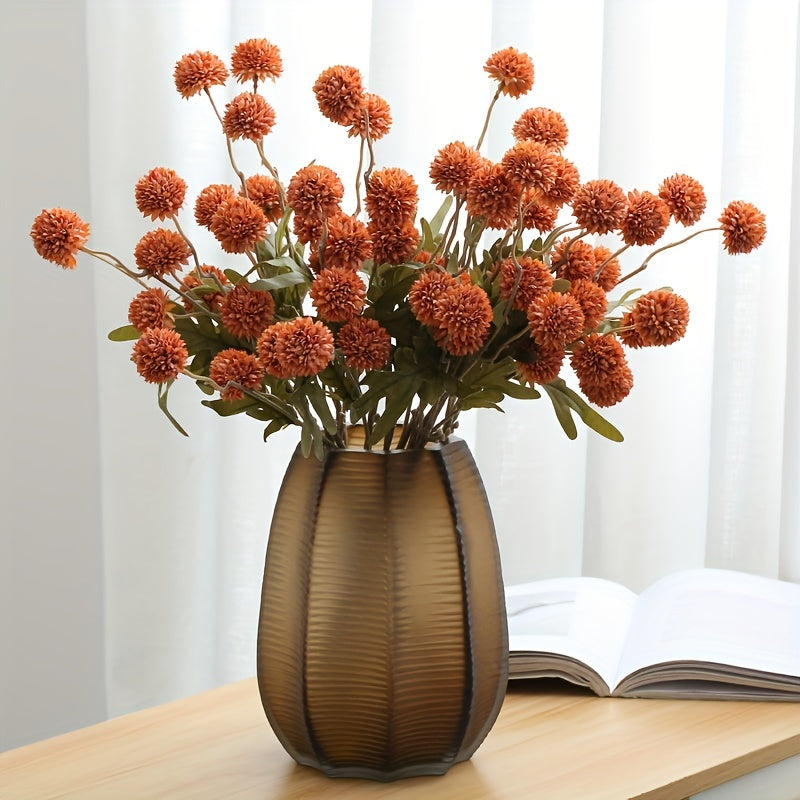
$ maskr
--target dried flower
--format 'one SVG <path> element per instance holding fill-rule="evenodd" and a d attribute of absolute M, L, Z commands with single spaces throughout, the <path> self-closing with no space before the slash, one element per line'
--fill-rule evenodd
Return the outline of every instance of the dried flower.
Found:
<path fill-rule="evenodd" d="M 364 306 L 366 295 L 366 285 L 355 271 L 336 267 L 331 267 L 322 270 L 313 281 L 310 290 L 310 297 L 321 318 L 326 321 L 339 323 L 348 321 L 359 314 Z"/>
<path fill-rule="evenodd" d="M 43 258 L 67 269 L 74 269 L 76 262 L 75 256 L 89 238 L 89 225 L 80 218 L 75 212 L 61 208 L 45 209 L 35 218 L 30 233 L 36 252 Z"/>
<path fill-rule="evenodd" d="M 229 292 L 225 296 L 220 305 L 220 317 L 223 324 L 231 334 L 239 338 L 256 338 L 270 325 L 274 322 L 274 313 L 275 307 L 274 300 L 269 292 L 260 290 L 251 289 L 245 282 L 238 284 Z"/>
<path fill-rule="evenodd" d="M 259 141 L 271 131 L 275 123 L 275 112 L 271 105 L 259 94 L 245 92 L 236 96 L 227 104 L 223 118 L 223 129 L 226 135 L 233 140 L 246 139 L 253 141 Z"/>
<path fill-rule="evenodd" d="M 430 167 L 429 175 L 434 185 L 438 190 L 459 195 L 465 195 L 472 177 L 485 160 L 476 149 L 469 147 L 459 140 L 447 145 L 439 150 Z"/>
<path fill-rule="evenodd" d="M 726 207 L 719 218 L 723 235 L 723 246 L 729 254 L 737 254 L 748 253 L 762 244 L 766 234 L 765 215 L 752 204 L 741 201 L 732 201 Z"/>
<path fill-rule="evenodd" d="M 413 222 L 409 221 L 402 224 L 382 228 L 371 222 L 367 229 L 372 242 L 373 254 L 373 260 L 375 264 L 399 264 L 411 259 L 419 245 L 420 235 Z"/>
<path fill-rule="evenodd" d="M 603 179 L 589 181 L 577 189 L 572 199 L 571 206 L 576 222 L 589 233 L 602 234 L 608 233 L 619 228 L 625 218 L 627 211 L 628 203 L 626 195 L 618 185 L 612 181 Z"/>
<path fill-rule="evenodd" d="M 498 81 L 501 93 L 514 97 L 518 97 L 527 93 L 532 87 L 534 79 L 534 69 L 530 57 L 512 47 L 507 47 L 492 54 L 485 64 L 484 69 L 494 80 Z"/>
<path fill-rule="evenodd" d="M 551 264 L 556 270 L 557 277 L 572 281 L 582 279 L 592 280 L 595 274 L 596 264 L 594 248 L 586 242 L 575 239 L 571 240 L 563 239 L 554 245 L 551 254 Z"/>
<path fill-rule="evenodd" d="M 282 59 L 278 47 L 262 38 L 251 38 L 236 45 L 232 53 L 231 62 L 232 73 L 237 80 L 242 83 L 258 80 L 263 81 L 268 79 L 275 80 L 282 74 L 283 68 Z"/>
<path fill-rule="evenodd" d="M 264 375 L 264 369 L 256 356 L 246 351 L 234 348 L 229 348 L 221 351 L 213 358 L 209 367 L 209 378 L 217 384 L 223 387 L 221 391 L 221 399 L 232 402 L 243 398 L 245 394 L 240 387 L 226 385 L 230 382 L 238 384 L 246 389 L 253 390 L 260 388 Z"/>
<path fill-rule="evenodd" d="M 299 169 L 290 180 L 287 191 L 287 201 L 297 215 L 309 219 L 317 219 L 321 220 L 334 214 L 338 209 L 344 193 L 343 184 L 334 171 L 324 166 L 314 164 Z"/>
<path fill-rule="evenodd" d="M 174 79 L 177 90 L 185 99 L 215 85 L 223 85 L 228 77 L 228 71 L 221 59 L 212 53 L 205 51 L 197 51 L 192 53 L 182 56 L 176 64 L 174 71 Z"/>
<path fill-rule="evenodd" d="M 174 307 L 162 288 L 149 288 L 138 293 L 129 304 L 128 321 L 142 333 L 149 328 L 174 327 L 174 323 L 167 315 L 168 308 Z"/>
<path fill-rule="evenodd" d="M 519 310 L 526 311 L 529 305 L 537 298 L 551 291 L 553 283 L 553 276 L 547 267 L 542 261 L 533 259 L 529 257 L 521 257 L 516 262 L 509 258 L 500 263 L 500 294 L 502 298 L 508 300 L 514 290 L 514 299 L 511 307 Z"/>
<path fill-rule="evenodd" d="M 570 360 L 579 382 L 580 388 L 589 401 L 601 407 L 609 407 L 619 402 L 628 395 L 633 385 L 633 376 L 626 359 L 622 346 L 614 336 L 595 334 L 583 338 L 573 351 Z"/>
<path fill-rule="evenodd" d="M 213 184 L 206 187 L 201 191 L 196 200 L 194 210 L 194 214 L 196 222 L 203 227 L 210 229 L 213 217 L 219 207 L 222 203 L 235 197 L 236 193 L 235 189 L 230 184 Z"/>
<path fill-rule="evenodd" d="M 253 202 L 247 198 L 238 195 L 234 196 L 220 204 L 212 217 L 210 229 L 224 250 L 229 253 L 241 253 L 254 248 L 256 244 L 264 238 L 266 232 L 267 220 L 262 210 Z"/>
<path fill-rule="evenodd" d="M 247 178 L 245 182 L 246 190 L 246 196 L 262 210 L 268 221 L 277 222 L 282 218 L 282 212 L 279 188 L 277 182 L 271 177 L 260 174 L 256 174 Z M 243 189 L 240 194 L 244 193 Z"/>
<path fill-rule="evenodd" d="M 135 187 L 135 199 L 137 207 L 142 214 L 152 220 L 162 220 L 175 216 L 183 205 L 187 184 L 174 170 L 162 167 L 156 167 L 140 178 Z"/>
<path fill-rule="evenodd" d="M 568 293 L 577 300 L 584 315 L 584 327 L 588 329 L 595 329 L 603 321 L 607 308 L 607 300 L 605 291 L 595 282 L 585 279 L 577 279 L 572 281 Z"/>
<path fill-rule="evenodd" d="M 485 216 L 487 227 L 499 229 L 505 229 L 512 225 L 517 216 L 519 200 L 519 194 L 513 187 L 508 177 L 506 169 L 503 165 L 486 163 L 476 170 L 469 184 L 466 199 L 467 209 L 472 216 Z"/>
<path fill-rule="evenodd" d="M 386 168 L 373 172 L 368 181 L 365 201 L 366 209 L 371 221 L 380 227 L 398 226 L 414 220 L 416 214 L 418 201 L 418 187 L 412 176 L 404 170 L 397 168 Z"/>
<path fill-rule="evenodd" d="M 659 196 L 667 205 L 673 218 L 685 226 L 693 225 L 702 217 L 706 206 L 706 196 L 702 185 L 696 180 L 685 174 L 677 174 L 665 179 L 659 188 Z"/>
<path fill-rule="evenodd" d="M 680 340 L 685 334 L 689 319 L 689 306 L 684 298 L 672 292 L 663 290 L 655 290 L 639 297 L 630 312 L 630 322 L 634 325 L 637 343 L 632 339 L 625 342 L 630 346 L 665 346 Z"/>
<path fill-rule="evenodd" d="M 354 270 L 359 268 L 372 254 L 372 243 L 366 226 L 359 220 L 343 213 L 339 213 L 327 219 L 327 233 L 324 249 L 324 262 L 327 267 L 340 267 Z"/>
<path fill-rule="evenodd" d="M 347 366 L 356 369 L 366 371 L 381 369 L 388 362 L 391 352 L 391 341 L 389 333 L 374 319 L 363 317 L 356 317 L 343 325 L 336 336 L 336 345 L 342 351 Z"/>
<path fill-rule="evenodd" d="M 533 340 L 529 339 L 521 342 L 515 353 L 516 359 L 515 364 L 517 371 L 523 379 L 529 383 L 547 384 L 555 380 L 559 375 L 566 353 L 563 348 L 544 348 L 538 345 Z"/>
<path fill-rule="evenodd" d="M 155 277 L 161 277 L 179 272 L 188 262 L 191 255 L 191 251 L 187 243 L 181 235 L 176 232 L 167 229 L 159 228 L 145 234 L 135 247 L 134 256 L 137 266 L 144 272 Z"/>
<path fill-rule="evenodd" d="M 504 155 L 501 162 L 509 181 L 521 192 L 524 188 L 532 188 L 545 192 L 552 187 L 557 176 L 558 166 L 558 156 L 544 144 L 531 140 L 522 140 L 513 145 Z"/>
<path fill-rule="evenodd" d="M 357 124 L 358 117 L 364 101 L 364 90 L 360 72 L 353 67 L 337 65 L 324 70 L 319 76 L 314 84 L 313 89 L 320 110 L 325 117 L 338 124 L 345 125 Z"/>
<path fill-rule="evenodd" d="M 607 247 L 601 245 L 594 248 L 594 257 L 597 270 L 595 273 L 594 280 L 604 291 L 609 292 L 615 287 L 620 278 L 621 272 L 621 266 L 618 260 Z"/>
<path fill-rule="evenodd" d="M 306 317 L 297 317 L 289 321 L 276 323 L 265 330 L 258 340 L 258 355 L 267 373 L 279 378 L 288 378 L 315 375 L 326 367 L 333 358 L 334 348 L 334 337 L 330 330 L 322 323 Z"/>
<path fill-rule="evenodd" d="M 552 149 L 560 151 L 568 142 L 568 128 L 561 114 L 550 109 L 540 107 L 527 109 L 513 125 L 512 133 L 516 141 L 529 140 L 540 142 Z"/>
<path fill-rule="evenodd" d="M 208 308 L 217 312 L 224 297 L 223 287 L 227 286 L 230 282 L 225 274 L 218 268 L 207 264 L 203 264 L 185 275 L 181 283 L 181 291 L 202 302 Z M 184 298 L 184 306 L 188 312 L 193 312 L 198 307 L 196 303 Z"/>
<path fill-rule="evenodd" d="M 551 291 L 534 299 L 526 310 L 532 338 L 540 346 L 547 349 L 562 349 L 567 343 L 576 339 L 584 329 L 584 316 L 578 300 L 571 295 Z"/>
<path fill-rule="evenodd" d="M 138 372 L 148 383 L 164 383 L 175 379 L 184 368 L 188 359 L 188 351 L 182 338 L 176 331 L 163 327 L 158 328 L 150 328 L 144 331 L 133 347 L 131 359 L 135 364 Z"/>
<path fill-rule="evenodd" d="M 484 290 L 470 283 L 458 283 L 439 296 L 435 303 L 433 314 L 433 334 L 438 344 L 446 351 L 457 356 L 465 356 L 475 352 L 484 344 L 488 336 L 493 315 L 490 301 Z"/>
<path fill-rule="evenodd" d="M 358 136 L 376 141 L 384 137 L 391 129 L 392 119 L 389 104 L 381 97 L 372 93 L 365 93 L 360 110 L 354 118 L 348 131 L 348 137 L 354 137 Z"/>
<path fill-rule="evenodd" d="M 409 307 L 417 319 L 424 325 L 433 325 L 436 302 L 443 293 L 457 285 L 456 279 L 448 273 L 437 269 L 423 271 L 414 282 L 408 294 L 408 301 Z"/>
<path fill-rule="evenodd" d="M 649 192 L 632 191 L 628 193 L 628 209 L 620 225 L 620 232 L 624 242 L 629 245 L 653 245 L 664 233 L 669 223 L 670 217 L 669 207 L 661 198 Z"/>

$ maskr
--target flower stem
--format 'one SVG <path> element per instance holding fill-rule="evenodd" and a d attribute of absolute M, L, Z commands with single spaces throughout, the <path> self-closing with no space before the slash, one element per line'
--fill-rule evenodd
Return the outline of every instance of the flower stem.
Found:
<path fill-rule="evenodd" d="M 492 112 L 495 105 L 501 93 L 502 86 L 499 86 L 493 97 L 489 105 L 482 130 L 476 146 L 476 150 L 480 150 L 487 132 Z"/>

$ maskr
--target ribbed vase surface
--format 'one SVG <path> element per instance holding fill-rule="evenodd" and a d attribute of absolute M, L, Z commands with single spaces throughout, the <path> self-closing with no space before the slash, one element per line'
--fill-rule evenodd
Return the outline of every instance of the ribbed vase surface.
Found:
<path fill-rule="evenodd" d="M 422 774 L 439 774 L 471 756 L 493 725 L 505 692 L 507 676 L 507 630 L 497 542 L 484 488 L 470 451 L 462 440 L 418 450 L 391 451 L 327 450 L 323 461 L 294 452 L 276 505 L 268 544 L 258 636 L 258 682 L 267 718 L 284 747 L 296 761 L 334 775 L 389 780 Z"/>

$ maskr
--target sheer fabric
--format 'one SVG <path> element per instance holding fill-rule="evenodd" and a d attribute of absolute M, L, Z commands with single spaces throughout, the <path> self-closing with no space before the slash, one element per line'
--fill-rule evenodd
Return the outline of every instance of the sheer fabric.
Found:
<path fill-rule="evenodd" d="M 631 353 L 635 384 L 631 397 L 606 413 L 627 439 L 616 445 L 583 430 L 575 442 L 563 436 L 547 400 L 504 403 L 505 413 L 470 413 L 460 427 L 476 457 L 495 513 L 506 582 L 580 573 L 617 579 L 637 590 L 668 571 L 705 564 L 800 580 L 800 432 L 794 412 L 800 399 L 800 366 L 796 357 L 800 295 L 793 249 L 797 247 L 800 188 L 796 160 L 800 113 L 796 97 L 798 8 L 796 1 L 716 0 L 437 0 L 357 0 L 112 2 L 90 0 L 68 4 L 85 22 L 85 76 L 75 63 L 50 65 L 81 83 L 87 100 L 58 122 L 66 132 L 78 124 L 88 131 L 88 145 L 72 155 L 86 179 L 89 202 L 76 209 L 92 222 L 92 244 L 127 258 L 150 223 L 138 219 L 131 191 L 136 180 L 154 165 L 171 166 L 189 183 L 191 198 L 206 184 L 231 180 L 214 114 L 203 97 L 185 101 L 173 90 L 172 68 L 182 53 L 207 48 L 226 59 L 236 41 L 263 35 L 282 48 L 285 75 L 266 91 L 278 120 L 265 145 L 284 179 L 315 158 L 353 184 L 358 153 L 353 141 L 319 115 L 310 86 L 321 70 L 337 62 L 361 68 L 367 86 L 391 103 L 394 130 L 375 147 L 379 163 L 409 169 L 420 185 L 420 214 L 430 217 L 442 201 L 426 179 L 431 157 L 447 141 L 476 141 L 492 91 L 481 65 L 493 50 L 512 45 L 531 54 L 537 74 L 532 93 L 519 101 L 503 98 L 496 109 L 485 153 L 498 158 L 511 142 L 510 125 L 526 107 L 541 105 L 561 111 L 571 130 L 566 153 L 585 179 L 608 176 L 627 188 L 654 189 L 665 176 L 684 171 L 704 183 L 709 201 L 708 223 L 732 199 L 749 199 L 768 215 L 765 246 L 747 257 L 725 256 L 714 233 L 659 256 L 635 286 L 670 286 L 689 300 L 692 316 L 686 339 L 672 347 Z M 107 331 L 125 322 L 132 285 L 83 259 L 81 285 L 58 282 L 63 297 L 84 292 L 91 273 L 96 352 L 80 353 L 61 342 L 77 374 L 87 359 L 97 376 L 91 392 L 93 432 L 85 444 L 96 452 L 97 559 L 102 558 L 104 609 L 101 647 L 105 685 L 95 686 L 111 716 L 252 674 L 259 589 L 269 516 L 295 437 L 289 430 L 262 444 L 260 424 L 248 419 L 221 419 L 200 406 L 196 387 L 177 381 L 169 406 L 191 436 L 179 437 L 156 408 L 154 388 L 141 382 L 127 359 L 126 345 L 106 341 Z M 34 174 L 31 219 L 43 205 L 66 204 L 43 172 Z M 186 214 L 186 228 L 205 259 L 236 266 Z M 32 272 L 46 269 L 21 241 L 19 255 Z M 243 169 L 256 169 L 246 147 L 236 150 Z M 11 12 L 23 20 L 38 3 L 19 4 Z M 70 455 L 50 452 L 41 450 L 69 471 Z M 18 565 L 10 579 L 21 582 L 30 565 Z M 24 312 L 10 307 L 10 325 Z"/>

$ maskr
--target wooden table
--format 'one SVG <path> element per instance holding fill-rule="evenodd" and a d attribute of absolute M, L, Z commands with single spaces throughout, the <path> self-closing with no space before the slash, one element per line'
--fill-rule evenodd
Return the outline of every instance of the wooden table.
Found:
<path fill-rule="evenodd" d="M 626 798 L 683 798 L 800 752 L 800 706 L 792 703 L 602 699 L 557 682 L 521 682 L 512 684 L 497 724 L 471 761 L 454 767 L 443 777 L 409 779 L 389 784 L 349 779 L 328 779 L 310 768 L 297 766 L 281 748 L 263 717 L 254 678 L 0 754 L 0 796 L 6 800 L 45 800 L 58 797 L 86 800 L 249 798 L 264 800 L 302 798 L 464 800 L 472 799 L 619 800 Z"/>

